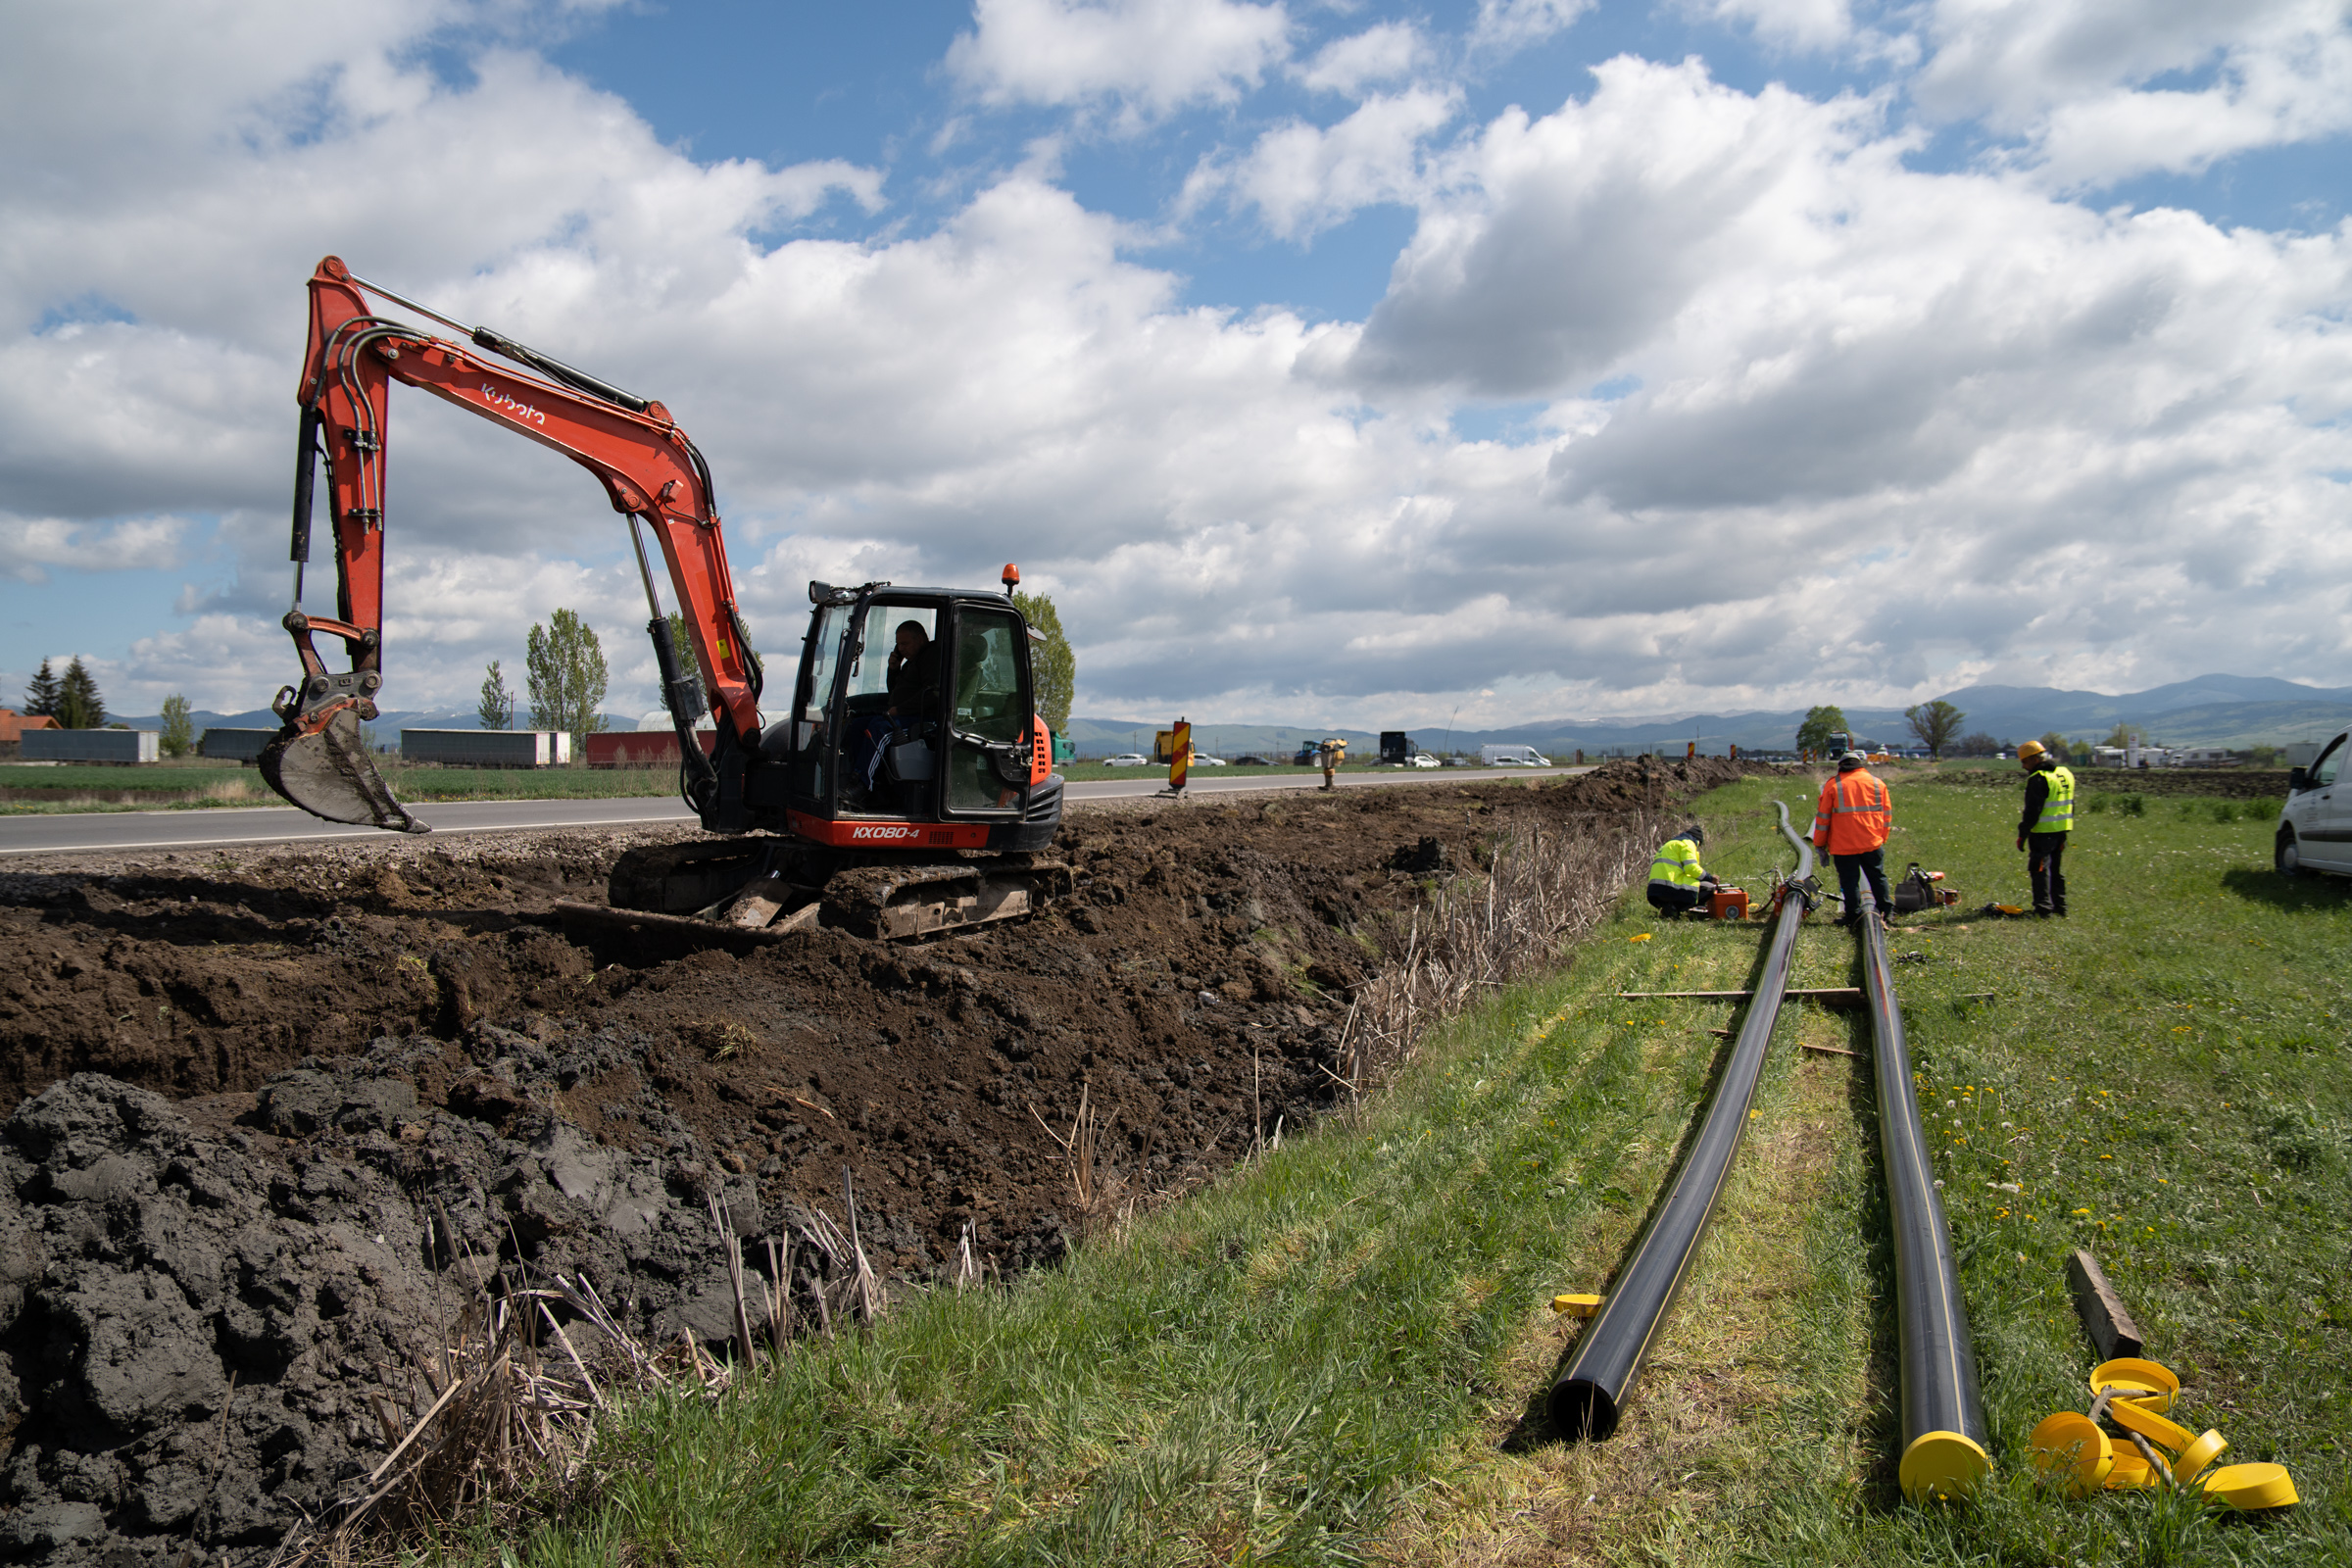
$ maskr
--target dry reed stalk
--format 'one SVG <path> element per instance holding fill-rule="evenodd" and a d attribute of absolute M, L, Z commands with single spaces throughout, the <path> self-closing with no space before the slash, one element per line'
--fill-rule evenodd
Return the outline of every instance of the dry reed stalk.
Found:
<path fill-rule="evenodd" d="M 959 1294 L 979 1283 L 979 1272 L 975 1262 L 972 1245 L 974 1230 L 972 1223 L 967 1220 L 962 1226 L 958 1244 L 958 1257 L 954 1279 L 954 1287 Z"/>
<path fill-rule="evenodd" d="M 717 1193 L 707 1195 L 707 1205 L 711 1222 L 718 1233 L 730 1283 L 737 1335 L 746 1366 L 756 1367 L 758 1352 L 749 1315 L 740 1242 L 736 1236 L 728 1208 Z"/>
<path fill-rule="evenodd" d="M 1119 1178 L 1097 1172 L 1103 1125 L 1091 1101 L 1091 1083 L 1082 1084 L 1080 1103 L 1067 1134 L 1055 1133 L 1032 1104 L 1031 1115 L 1062 1151 L 1075 1207 L 1081 1219 L 1082 1229 L 1091 1233 L 1106 1223 L 1115 1228 L 1133 1215 L 1138 1199 L 1120 1200 L 1127 1184 Z"/>
<path fill-rule="evenodd" d="M 769 1279 L 763 1287 L 774 1352 L 780 1357 L 787 1352 L 792 1333 L 792 1313 L 790 1287 L 793 1257 L 790 1242 L 768 1238 L 765 1243 L 769 1266 Z"/>
<path fill-rule="evenodd" d="M 855 1287 L 862 1326 L 870 1329 L 880 1305 L 877 1283 L 862 1249 L 859 1233 L 853 1173 L 849 1167 L 844 1166 L 845 1203 L 850 1223 L 850 1244 L 855 1262 Z"/>
<path fill-rule="evenodd" d="M 1495 850 L 1483 884 L 1447 886 L 1401 927 L 1390 925 L 1379 933 L 1385 963 L 1352 997 L 1340 1047 L 1341 1078 L 1355 1099 L 1405 1064 L 1430 1027 L 1464 1009 L 1473 1000 L 1555 959 L 1563 943 L 1583 935 L 1604 918 L 1626 883 L 1647 865 L 1662 823 L 1652 811 L 1592 819 L 1566 831 L 1520 825 L 1508 831 Z"/>
<path fill-rule="evenodd" d="M 405 1533 L 449 1523 L 487 1507 L 500 1524 L 518 1516 L 523 1499 L 571 1486 L 583 1471 L 601 1413 L 609 1409 L 602 1384 L 644 1390 L 672 1382 L 650 1353 L 616 1325 L 589 1283 L 558 1277 L 553 1288 L 478 1294 L 461 1310 L 452 1344 L 435 1352 L 447 1377 L 429 1405 L 402 1432 L 380 1399 L 375 1406 L 393 1446 L 328 1521 L 308 1521 L 289 1536 L 271 1562 L 289 1564 L 340 1564 L 382 1554 L 365 1535 Z M 551 1303 L 565 1305 L 601 1338 L 592 1345 L 604 1375 L 601 1385 L 578 1344 L 551 1310 Z M 687 1354 L 707 1392 L 714 1396 L 726 1389 L 729 1374 L 688 1342 Z M 564 1353 L 559 1361 L 541 1358 L 534 1332 L 544 1322 Z"/>

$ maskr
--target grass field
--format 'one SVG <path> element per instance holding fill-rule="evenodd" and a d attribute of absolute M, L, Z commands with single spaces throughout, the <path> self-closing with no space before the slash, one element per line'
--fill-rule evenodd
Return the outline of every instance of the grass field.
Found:
<path fill-rule="evenodd" d="M 1720 1004 L 1620 1000 L 1619 991 L 1738 988 L 1754 970 L 1764 928 L 1655 924 L 1636 893 L 1558 975 L 1505 992 L 1430 1042 L 1389 1093 L 1006 1288 L 903 1301 L 867 1339 L 808 1347 L 719 1404 L 642 1404 L 608 1434 L 603 1486 L 499 1548 L 530 1562 L 1101 1563 L 2295 1564 L 2352 1561 L 2352 1495 L 2343 1449 L 2347 1379 L 2352 908 L 2342 885 L 2273 876 L 2267 820 L 2232 803 L 2162 802 L 2085 812 L 2070 858 L 2074 917 L 2060 923 L 1920 916 L 1894 937 L 1897 981 L 1975 1335 L 1996 1471 L 1973 1504 L 1922 1510 L 1899 1501 L 1890 1272 L 1863 1014 L 1785 1010 L 1747 1139 L 1713 1231 L 1616 1438 L 1563 1446 L 1544 1426 L 1541 1400 L 1572 1332 L 1544 1309 L 1555 1291 L 1604 1290 L 1675 1162 L 1738 1014 Z M 2175 1418 L 2229 1439 L 2229 1459 L 2284 1461 L 2304 1501 L 2278 1517 L 2214 1519 L 2184 1497 L 2115 1494 L 2073 1502 L 2035 1486 L 2025 1436 L 2050 1410 L 2084 1407 L 2090 1355 L 2067 1300 L 2062 1261 L 2089 1246 L 2186 1392 Z M 1970 906 L 2025 895 L 2009 794 L 1898 780 L 1890 858 L 1946 870 Z M 1701 802 L 1715 866 L 1755 889 L 1788 855 L 1768 826 L 1771 786 L 1752 779 Z M 1796 985 L 1855 983 L 1852 937 L 1817 922 L 1798 942 Z M 457 1534 L 452 1557 L 490 1554 L 491 1540 Z"/>
<path fill-rule="evenodd" d="M 0 814 L 283 806 L 255 768 L 231 763 L 193 762 L 133 767 L 0 765 Z M 579 766 L 537 769 L 482 769 L 403 764 L 394 759 L 381 759 L 381 771 L 396 797 L 406 802 L 545 799 L 605 799 L 674 795 L 674 768 L 591 769 Z"/>

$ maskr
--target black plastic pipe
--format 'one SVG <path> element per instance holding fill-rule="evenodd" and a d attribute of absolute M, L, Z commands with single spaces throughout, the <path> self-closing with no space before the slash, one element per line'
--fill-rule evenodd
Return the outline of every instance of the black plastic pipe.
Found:
<path fill-rule="evenodd" d="M 1893 994 L 1885 933 L 1873 908 L 1860 917 L 1865 986 L 1874 1034 L 1873 1058 L 1883 1155 L 1893 1243 L 1900 1358 L 1903 1452 L 1897 1476 L 1905 1496 L 1916 1502 L 1966 1497 L 1989 1469 L 1976 1360 L 1945 1222 L 1920 1118 L 1900 1012 Z"/>
<path fill-rule="evenodd" d="M 1791 829 L 1787 807 L 1776 803 L 1782 832 L 1798 852 L 1798 867 L 1782 902 L 1762 974 L 1703 1123 L 1675 1183 L 1633 1256 L 1611 1288 L 1604 1308 L 1581 1337 L 1575 1356 L 1551 1388 L 1546 1406 L 1553 1431 L 1570 1439 L 1604 1439 L 1613 1432 L 1665 1316 L 1679 1295 L 1741 1140 L 1788 981 L 1794 940 L 1809 903 L 1814 849 Z"/>

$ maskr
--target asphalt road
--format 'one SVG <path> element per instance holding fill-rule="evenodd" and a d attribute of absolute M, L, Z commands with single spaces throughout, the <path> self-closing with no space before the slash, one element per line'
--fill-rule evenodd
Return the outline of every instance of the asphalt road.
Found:
<path fill-rule="evenodd" d="M 387 836 L 378 829 L 326 823 L 291 808 L 219 808 L 0 816 L 0 856 L 206 849 Z M 693 819 L 675 796 L 644 798 L 431 803 L 413 810 L 438 836 L 538 829 L 630 826 Z M 1352 788 L 1560 776 L 1588 770 L 1579 767 L 1423 770 L 1339 776 L 1340 787 Z M 1320 772 L 1301 768 L 1299 776 L 1254 775 L 1221 778 L 1208 769 L 1193 773 L 1186 795 L 1194 798 L 1318 788 Z M 1164 789 L 1164 774 L 1153 768 L 1139 778 L 1073 783 L 1066 788 L 1072 801 L 1150 798 Z"/>

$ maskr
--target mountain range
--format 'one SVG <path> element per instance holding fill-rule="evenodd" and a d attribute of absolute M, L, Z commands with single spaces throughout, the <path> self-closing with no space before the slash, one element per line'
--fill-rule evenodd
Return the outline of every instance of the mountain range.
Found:
<path fill-rule="evenodd" d="M 2056 731 L 2073 740 L 2104 741 L 2118 724 L 2139 725 L 2154 744 L 2245 747 L 2324 738 L 2352 722 L 2352 688 L 2322 688 L 2273 677 L 2213 674 L 2125 695 L 2001 684 L 1970 686 L 1943 695 L 1965 714 L 1961 733 L 1984 732 L 2009 742 Z M 1525 744 L 1549 753 L 1679 750 L 1694 738 L 1703 752 L 1720 754 L 1732 743 L 1749 751 L 1789 750 L 1806 710 L 1661 714 L 1534 722 L 1490 730 L 1411 729 L 1412 739 L 1422 750 L 1472 749 L 1484 744 Z M 1334 734 L 1349 741 L 1351 751 L 1378 743 L 1373 731 L 1291 726 L 1203 724 L 1196 726 L 1196 744 L 1220 755 L 1288 753 L 1303 742 Z M 1168 722 L 1073 717 L 1069 730 L 1083 754 L 1151 749 L 1153 730 Z M 1849 728 L 1865 739 L 1891 744 L 1912 744 L 1902 709 L 1846 706 Z"/>
<path fill-rule="evenodd" d="M 2243 747 L 2320 739 L 2352 722 L 2352 687 L 2323 688 L 2273 677 L 2214 674 L 2127 694 L 1987 684 L 1961 688 L 1943 696 L 1966 714 L 1961 733 L 1984 732 L 2008 742 L 2057 731 L 2072 740 L 2103 741 L 2119 723 L 2137 725 L 2155 744 Z M 1732 743 L 1751 752 L 1790 749 L 1804 710 L 1642 715 L 1540 721 L 1490 730 L 1412 728 L 1412 740 L 1421 750 L 1472 750 L 1483 744 L 1526 744 L 1548 753 L 1678 750 L 1695 738 L 1703 752 L 1720 754 Z M 1215 755 L 1285 756 L 1329 734 L 1346 738 L 1357 756 L 1377 748 L 1377 733 L 1337 726 L 1197 724 L 1196 745 Z M 1152 750 L 1153 733 L 1170 719 L 1078 717 L 1068 727 L 1082 755 Z M 1850 728 L 1866 740 L 1909 744 L 1902 709 L 1848 706 L 1844 710 Z M 478 728 L 473 712 L 387 711 L 369 728 L 386 743 L 403 728 Z M 276 720 L 266 709 L 239 713 L 193 712 L 192 727 L 275 728 Z M 161 717 L 117 717 L 133 728 L 161 728 Z M 636 718 L 608 714 L 613 729 L 636 729 Z"/>

